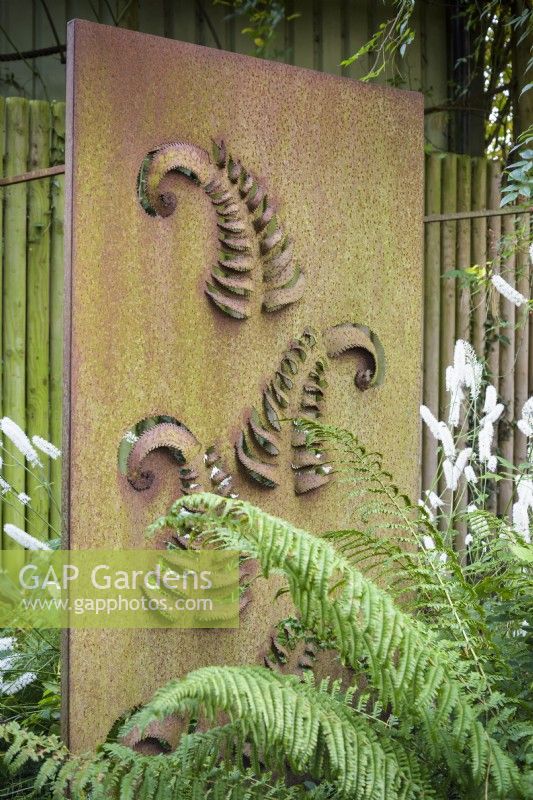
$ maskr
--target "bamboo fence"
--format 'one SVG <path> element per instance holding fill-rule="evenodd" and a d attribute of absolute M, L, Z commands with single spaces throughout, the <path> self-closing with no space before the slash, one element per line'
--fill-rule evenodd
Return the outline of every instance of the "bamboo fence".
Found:
<path fill-rule="evenodd" d="M 498 452 L 511 463 L 525 458 L 525 437 L 510 421 L 519 417 L 523 403 L 533 391 L 533 330 L 523 309 L 517 309 L 490 289 L 485 275 L 499 272 L 524 295 L 530 297 L 530 266 L 527 248 L 512 245 L 529 230 L 530 214 L 496 214 L 488 216 L 430 221 L 425 225 L 425 282 L 424 299 L 423 402 L 441 419 L 446 419 L 448 410 L 444 376 L 446 366 L 452 362 L 455 340 L 466 338 L 487 361 L 488 369 L 507 409 L 498 426 Z M 0 372 L 0 413 L 12 418 L 31 435 L 40 435 L 61 447 L 63 304 L 63 252 L 64 176 L 55 175 L 0 188 L 1 277 L 0 282 L 0 326 L 3 368 Z M 64 103 L 0 97 L 0 175 L 13 176 L 64 163 Z M 451 154 L 430 154 L 426 163 L 426 215 L 460 214 L 489 209 L 499 211 L 501 168 L 497 162 Z M 41 538 L 60 531 L 61 465 L 56 461 L 47 462 L 43 476 L 51 490 L 43 490 L 6 439 L 2 453 L 2 476 L 17 491 L 31 496 L 32 511 L 19 502 L 11 491 L 4 496 L 0 509 L 2 525 L 10 522 Z M 423 429 L 421 452 L 421 484 L 428 489 L 437 471 L 435 440 Z M 502 483 L 494 506 L 502 513 L 508 508 L 512 498 Z M 446 275 L 455 271 L 483 278 L 477 283 Z M 4 535 L 4 547 L 12 547 L 12 540 Z"/>
<path fill-rule="evenodd" d="M 425 293 L 423 401 L 439 419 L 447 420 L 449 408 L 445 382 L 445 369 L 452 362 L 455 341 L 460 338 L 470 341 L 478 355 L 486 359 L 488 373 L 506 407 L 497 427 L 497 452 L 510 463 L 522 463 L 526 456 L 526 439 L 513 421 L 520 418 L 522 407 L 533 391 L 533 324 L 529 320 L 527 307 L 518 308 L 498 294 L 488 280 L 492 274 L 500 274 L 526 297 L 530 297 L 531 268 L 527 244 L 530 237 L 530 213 L 500 213 L 502 165 L 495 161 L 452 154 L 432 154 L 427 156 L 425 186 L 426 216 L 456 214 L 455 218 L 438 221 L 427 221 L 425 227 Z M 424 425 L 422 436 L 421 476 L 423 488 L 442 488 L 442 481 L 435 481 L 437 473 L 437 453 L 434 439 Z M 512 502 L 510 481 L 503 481 L 497 485 L 492 502 L 497 513 L 508 513 Z M 495 214 L 459 219 L 461 212 L 473 212 L 493 209 Z"/>
<path fill-rule="evenodd" d="M 1 323 L 2 371 L 0 381 L 0 406 L 2 414 L 15 420 L 30 436 L 39 435 L 60 446 L 62 421 L 63 234 L 64 176 L 58 176 L 5 187 L 0 191 L 0 226 L 2 230 L 2 258 L 0 315 Z M 64 162 L 65 104 L 13 97 L 0 98 L 0 169 L 6 177 Z M 29 472 L 19 454 L 4 436 L 2 476 L 15 490 L 4 495 L 1 510 L 2 525 L 9 522 L 41 538 L 48 538 L 51 530 L 60 531 L 61 466 L 59 462 L 43 458 L 44 466 L 39 481 Z M 31 497 L 31 510 L 16 498 L 17 493 L 25 493 Z M 13 547 L 12 540 L 4 534 L 3 547 Z"/>

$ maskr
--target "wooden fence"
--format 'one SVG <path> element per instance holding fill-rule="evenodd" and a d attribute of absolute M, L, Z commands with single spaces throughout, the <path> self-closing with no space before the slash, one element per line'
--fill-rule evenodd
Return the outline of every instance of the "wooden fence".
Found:
<path fill-rule="evenodd" d="M 487 340 L 491 343 L 485 353 L 491 372 L 507 410 L 499 426 L 499 452 L 510 462 L 525 459 L 525 438 L 509 421 L 518 417 L 523 404 L 533 389 L 533 328 L 524 312 L 483 286 L 443 275 L 455 269 L 480 276 L 487 268 L 500 273 L 523 294 L 530 297 L 530 269 L 527 248 L 512 246 L 517 236 L 529 230 L 530 216 L 510 214 L 457 219 L 425 223 L 424 403 L 443 420 L 448 413 L 444 377 L 445 367 L 452 362 L 455 339 L 467 338 L 481 356 Z M 63 176 L 0 188 L 0 231 L 3 242 L 0 316 L 3 369 L 0 378 L 0 413 L 14 419 L 31 435 L 38 434 L 61 446 L 63 259 Z M 64 162 L 64 103 L 0 97 L 0 167 L 8 177 Z M 499 163 L 465 156 L 433 154 L 426 158 L 426 214 L 430 216 L 499 208 L 501 171 Z M 25 492 L 33 499 L 31 512 L 10 493 L 4 495 L 1 510 L 2 523 L 11 522 L 37 536 L 44 536 L 49 522 L 53 530 L 60 531 L 60 463 L 51 461 L 43 476 L 51 484 L 49 493 L 40 488 L 7 442 L 3 451 L 2 477 L 18 492 Z M 435 444 L 424 430 L 421 461 L 422 486 L 429 487 L 437 468 Z M 511 500 L 508 489 L 499 491 L 498 510 L 503 511 Z M 4 536 L 4 544 L 9 547 L 12 541 Z"/>
<path fill-rule="evenodd" d="M 533 390 L 533 325 L 529 321 L 527 306 L 517 308 L 493 289 L 487 279 L 493 273 L 499 274 L 526 297 L 530 298 L 530 263 L 528 249 L 530 214 L 506 213 L 425 223 L 424 403 L 441 419 L 447 420 L 448 405 L 445 381 L 445 367 L 453 362 L 455 339 L 462 338 L 472 343 L 478 355 L 486 358 L 491 379 L 505 405 L 505 413 L 498 425 L 498 451 L 508 462 L 519 463 L 526 457 L 526 439 L 512 421 L 519 418 L 524 403 Z M 426 216 L 459 214 L 500 208 L 501 165 L 495 161 L 465 156 L 432 154 L 426 158 Z M 437 472 L 436 442 L 425 428 L 422 445 L 422 487 L 429 488 Z M 494 504 L 500 514 L 508 511 L 512 498 L 509 482 L 502 482 L 497 488 Z M 461 271 L 460 277 L 445 277 L 452 271 Z"/>
<path fill-rule="evenodd" d="M 2 363 L 0 390 L 0 413 L 15 420 L 30 436 L 39 435 L 61 446 L 63 289 L 63 233 L 64 181 L 62 175 L 3 188 L 0 198 L 0 224 L 3 242 L 0 303 Z M 0 171 L 10 176 L 64 162 L 65 104 L 13 97 L 0 98 Z M 27 470 L 17 451 L 5 439 L 1 474 L 17 494 L 25 493 L 31 497 L 31 511 L 10 492 L 4 494 L 1 512 L 2 524 L 12 523 L 39 537 L 48 536 L 48 525 L 58 532 L 60 528 L 61 467 L 59 462 L 44 459 L 43 480 L 50 483 L 50 491 L 45 490 Z M 10 547 L 13 541 L 4 535 L 4 547 Z"/>

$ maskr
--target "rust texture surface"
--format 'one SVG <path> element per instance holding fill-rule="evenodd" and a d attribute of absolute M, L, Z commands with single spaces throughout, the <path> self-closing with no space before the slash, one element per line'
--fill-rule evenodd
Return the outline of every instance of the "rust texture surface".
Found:
<path fill-rule="evenodd" d="M 69 30 L 69 115 L 67 284 L 65 496 L 69 542 L 71 548 L 129 548 L 143 546 L 145 528 L 180 492 L 201 488 L 239 495 L 314 532 L 349 525 L 351 510 L 343 487 L 330 478 L 325 451 L 312 458 L 282 419 L 302 413 L 354 430 L 370 448 L 380 451 L 402 489 L 417 493 L 421 346 L 423 111 L 421 96 L 76 20 Z M 163 682 L 204 664 L 255 662 L 264 651 L 272 625 L 286 609 L 263 582 L 255 585 L 238 631 L 73 631 L 68 634 L 66 680 L 69 697 L 66 722 L 71 747 L 80 751 L 101 741 L 116 718 L 151 695 Z M 120 471 L 117 458 L 123 437 L 140 420 L 165 415 L 164 426 L 141 436 Z M 181 470 L 171 453 L 183 453 Z"/>

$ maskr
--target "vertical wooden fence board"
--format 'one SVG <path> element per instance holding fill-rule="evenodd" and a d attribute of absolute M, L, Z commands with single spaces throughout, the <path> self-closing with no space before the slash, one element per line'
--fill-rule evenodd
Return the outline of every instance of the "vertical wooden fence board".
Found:
<path fill-rule="evenodd" d="M 476 293 L 472 293 L 473 309 L 472 344 L 477 354 L 481 359 L 485 356 L 484 349 L 486 313 L 486 290 L 482 284 Z M 480 210 L 486 208 L 487 188 L 487 165 L 485 159 L 475 158 L 472 162 L 472 210 Z M 472 231 L 471 252 L 472 264 L 478 266 L 481 274 L 485 268 L 487 255 L 486 247 L 487 237 L 487 225 L 486 218 L 472 219 Z"/>
<path fill-rule="evenodd" d="M 2 327 L 3 306 L 2 299 L 3 271 L 4 247 L 4 230 L 3 221 L 4 199 L 5 190 L 0 188 L 0 352 L 2 352 L 1 342 L 2 342 Z M 0 176 L 4 176 L 5 133 L 6 135 L 5 122 L 5 99 L 0 96 Z M 3 416 L 3 382 L 4 378 L 3 373 L 3 364 L 0 368 L 0 416 Z M 2 522 L 3 502 L 0 501 L 0 548 L 2 545 Z"/>
<path fill-rule="evenodd" d="M 27 184 L 19 184 L 5 188 L 4 238 L 5 250 L 3 269 L 3 338 L 4 394 L 3 413 L 25 429 L 26 423 L 26 400 L 25 396 L 26 376 L 25 354 L 26 348 L 26 242 Z M 11 97 L 6 100 L 6 149 L 5 170 L 7 175 L 17 175 L 27 170 L 29 127 L 29 102 L 23 98 Z M 4 436 L 4 456 L 3 476 L 17 494 L 25 489 L 25 466 L 21 454 Z M 5 500 L 3 522 L 13 524 L 23 528 L 25 523 L 25 509 L 10 492 L 10 500 Z M 4 537 L 4 547 L 17 547 L 9 537 Z"/>
<path fill-rule="evenodd" d="M 327 73 L 343 76 L 345 71 L 340 65 L 343 58 L 342 45 L 341 16 L 341 0 L 331 0 L 328 2 L 322 2 L 322 18 L 323 40 L 322 46 L 323 52 L 323 68 Z"/>
<path fill-rule="evenodd" d="M 63 304 L 64 282 L 64 193 L 65 181 L 63 175 L 52 178 L 51 195 L 52 219 L 51 225 L 50 270 L 50 407 L 49 433 L 51 442 L 58 447 L 62 447 L 62 405 L 63 383 Z M 52 535 L 60 534 L 61 530 L 61 461 L 53 460 L 50 465 L 51 500 L 50 505 L 50 526 Z M 63 163 L 65 155 L 65 103 L 52 103 L 52 162 Z"/>
<path fill-rule="evenodd" d="M 501 455 L 510 462 L 513 462 L 514 452 L 514 439 L 512 430 L 509 424 L 514 412 L 514 378 L 515 356 L 515 306 L 502 296 L 500 300 L 500 312 L 505 340 L 500 340 L 500 369 L 499 394 L 506 407 L 505 414 L 500 420 L 498 428 L 499 444 Z M 512 502 L 512 490 L 508 481 L 503 481 L 499 484 L 498 503 L 498 513 L 503 514 L 508 513 Z M 501 267 L 501 273 L 504 278 L 511 286 L 515 286 L 515 254 L 507 256 Z M 503 217 L 502 232 L 504 237 L 513 237 L 515 229 L 515 216 L 511 214 Z"/>
<path fill-rule="evenodd" d="M 521 415 L 522 408 L 528 397 L 529 335 L 529 309 L 526 305 L 515 310 L 516 330 L 514 388 L 514 420 L 518 420 Z M 516 288 L 524 297 L 529 297 L 530 291 L 530 270 L 529 255 L 526 236 L 529 232 L 530 220 L 529 214 L 523 214 L 518 219 L 520 242 L 516 257 Z M 514 426 L 514 459 L 517 464 L 526 461 L 527 445 L 526 438 L 518 427 Z"/>
<path fill-rule="evenodd" d="M 313 36 L 314 32 L 313 21 L 314 4 L 313 0 L 296 0 L 295 5 L 295 13 L 300 15 L 294 27 L 294 64 L 307 68 L 312 69 L 314 64 L 314 57 Z"/>
<path fill-rule="evenodd" d="M 455 278 L 445 278 L 444 275 L 454 269 L 456 265 L 456 242 L 457 222 L 453 220 L 442 223 L 441 231 L 440 278 L 440 326 L 439 359 L 440 363 L 439 384 L 439 415 L 441 419 L 447 419 L 448 409 L 448 397 L 444 374 L 446 367 L 452 363 L 455 339 L 456 286 Z M 441 213 L 455 213 L 457 208 L 457 156 L 449 153 L 442 162 L 442 176 Z"/>
<path fill-rule="evenodd" d="M 425 255 L 424 302 L 423 401 L 436 416 L 439 410 L 439 379 L 440 371 L 439 348 L 440 300 L 440 255 L 441 227 L 439 223 L 425 224 Z M 442 160 L 439 155 L 433 154 L 426 157 L 426 177 L 425 196 L 426 214 L 438 214 L 441 210 L 441 172 Z M 437 472 L 437 444 L 425 425 L 422 434 L 423 488 L 429 488 Z"/>
<path fill-rule="evenodd" d="M 455 339 L 461 338 L 469 342 L 471 337 L 470 288 L 468 282 L 457 279 L 455 283 L 456 313 L 456 322 Z M 467 156 L 458 156 L 457 163 L 457 211 L 469 211 L 471 203 L 471 159 Z M 471 247 L 471 227 L 470 220 L 464 219 L 457 222 L 456 241 L 456 269 L 466 271 L 471 265 L 470 253 Z M 458 510 L 465 510 L 468 502 L 467 488 L 465 479 L 462 475 L 458 482 L 457 501 Z M 463 550 L 468 527 L 463 520 L 459 520 L 456 525 L 457 534 L 456 543 L 457 550 Z M 462 429 L 465 419 L 464 410 L 460 418 L 460 429 Z"/>
<path fill-rule="evenodd" d="M 28 183 L 27 273 L 26 384 L 26 431 L 29 437 L 37 435 L 48 439 L 49 396 L 49 275 L 50 241 L 50 179 L 42 179 Z M 48 502 L 49 460 L 44 456 L 42 470 L 29 472 L 26 478 L 26 491 L 31 499 L 27 512 L 27 529 L 30 534 L 39 538 L 48 538 Z M 27 168 L 33 170 L 49 166 L 50 154 L 50 104 L 44 101 L 30 101 L 30 155 Z"/>
<path fill-rule="evenodd" d="M 471 323 L 470 304 L 470 289 L 467 282 L 459 280 L 456 283 L 456 338 L 461 338 L 470 342 L 470 327 Z M 459 156 L 457 170 L 457 211 L 469 211 L 471 200 L 471 159 L 467 156 Z M 458 270 L 467 270 L 471 265 L 470 251 L 471 247 L 471 225 L 469 219 L 465 219 L 457 221 L 457 233 L 456 266 Z"/>
<path fill-rule="evenodd" d="M 488 317 L 491 328 L 489 334 L 487 361 L 489 374 L 496 386 L 498 385 L 499 367 L 499 344 L 498 309 L 495 304 L 493 295 L 488 311 Z M 490 263 L 491 274 L 500 274 L 500 250 L 502 227 L 502 219 L 499 215 L 488 218 L 487 229 L 487 257 Z M 501 200 L 501 180 L 502 174 L 501 163 L 494 161 L 490 161 L 487 166 L 488 208 L 493 209 L 499 208 Z"/>

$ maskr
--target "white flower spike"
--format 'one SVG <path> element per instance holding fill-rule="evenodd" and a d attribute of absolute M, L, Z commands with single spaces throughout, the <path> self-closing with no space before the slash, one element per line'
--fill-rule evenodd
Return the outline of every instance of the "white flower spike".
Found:
<path fill-rule="evenodd" d="M 499 275 L 493 275 L 491 281 L 496 290 L 506 299 L 517 307 L 520 307 L 528 303 L 528 300 Z"/>
<path fill-rule="evenodd" d="M 34 467 L 43 466 L 40 462 L 36 451 L 26 434 L 19 425 L 8 417 L 3 417 L 0 421 L 0 429 L 4 434 L 14 445 L 29 463 Z"/>
<path fill-rule="evenodd" d="M 32 441 L 36 448 L 53 460 L 58 459 L 61 455 L 61 451 L 54 445 L 45 439 L 39 436 L 35 435 L 32 437 Z"/>
<path fill-rule="evenodd" d="M 26 549 L 34 551 L 41 550 L 51 550 L 48 544 L 37 539 L 11 523 L 6 523 L 3 529 L 6 534 L 14 541 Z"/>
<path fill-rule="evenodd" d="M 37 680 L 36 674 L 32 672 L 27 672 L 22 674 L 12 681 L 2 682 L 0 685 L 0 694 L 7 696 L 15 694 Z"/>

